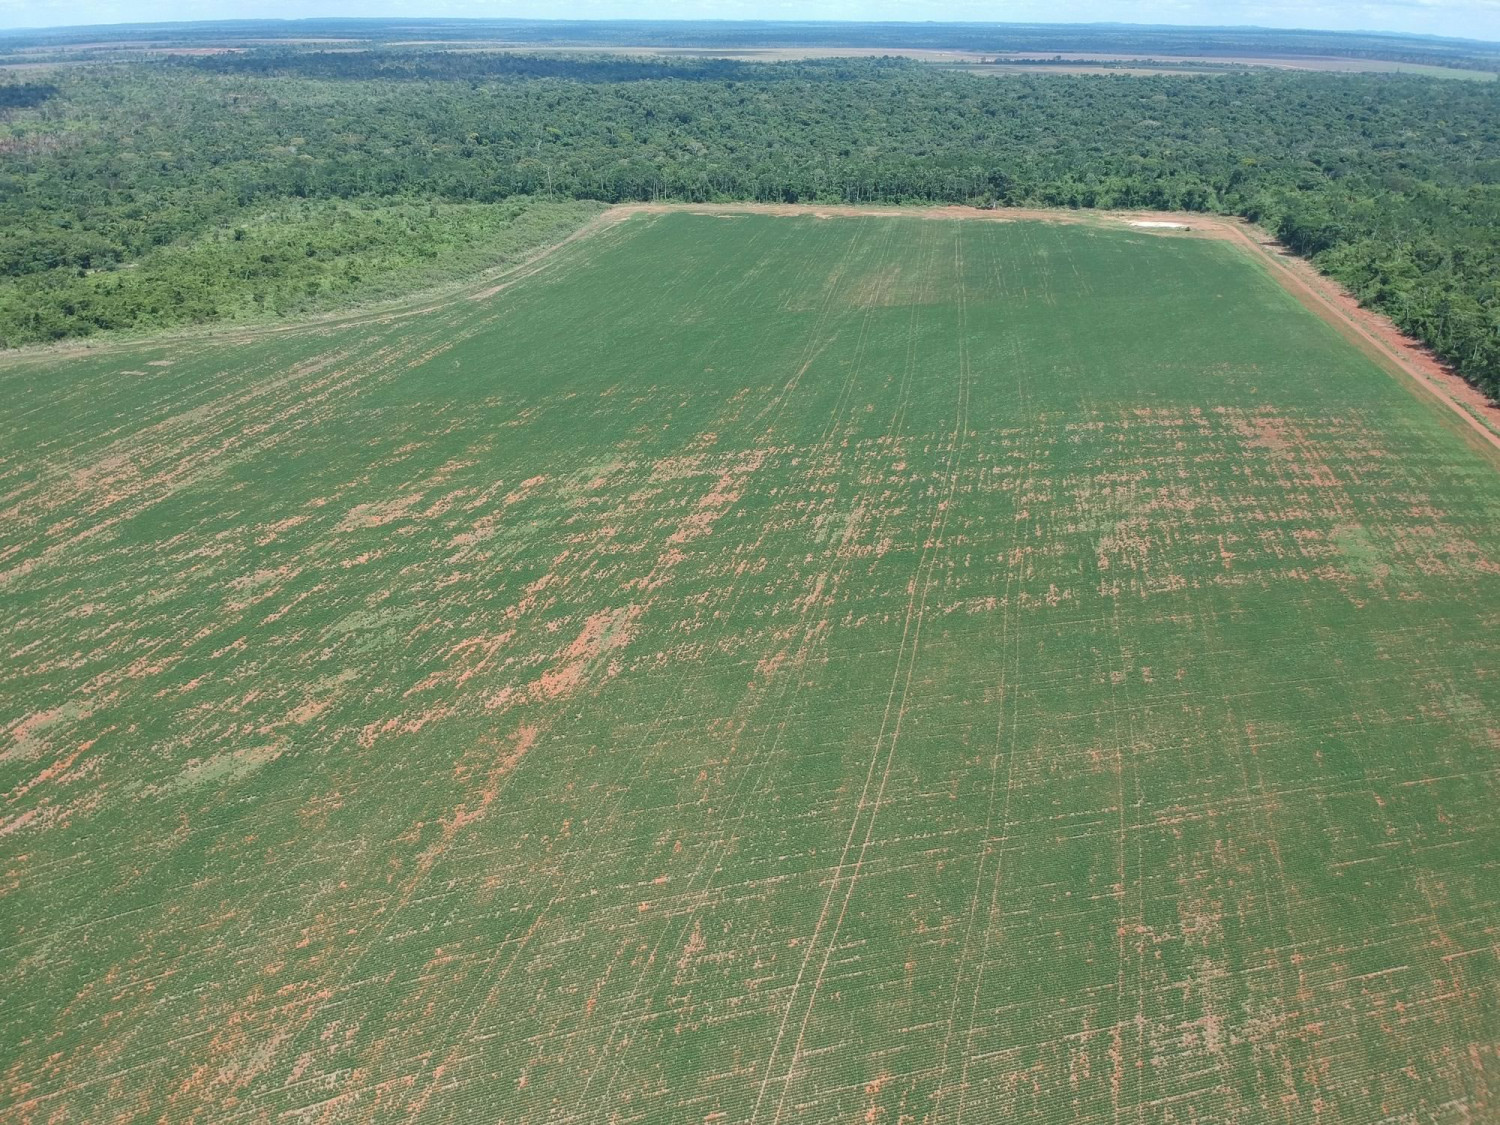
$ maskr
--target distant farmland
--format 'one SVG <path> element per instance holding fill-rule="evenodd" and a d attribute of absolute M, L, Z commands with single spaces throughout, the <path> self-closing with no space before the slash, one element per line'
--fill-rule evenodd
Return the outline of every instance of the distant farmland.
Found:
<path fill-rule="evenodd" d="M 637 214 L 570 243 L 498 292 L 340 325 L 13 359 L 0 366 L 0 949 L 0 1122 L 1340 1122 L 1493 1121 L 1500 1101 L 1500 456 L 1457 416 L 1413 395 L 1229 242 L 1095 225 L 877 217 Z"/>

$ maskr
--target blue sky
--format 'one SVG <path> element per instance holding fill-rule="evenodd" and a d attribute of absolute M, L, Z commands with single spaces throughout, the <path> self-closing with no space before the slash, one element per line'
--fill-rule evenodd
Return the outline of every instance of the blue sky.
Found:
<path fill-rule="evenodd" d="M 671 18 L 945 20 L 1065 22 L 1111 21 L 1164 24 L 1229 25 L 1399 31 L 1500 40 L 1500 0 L 1126 0 L 0 0 L 0 28 L 167 20 L 326 16 L 430 16 L 554 18 Z"/>

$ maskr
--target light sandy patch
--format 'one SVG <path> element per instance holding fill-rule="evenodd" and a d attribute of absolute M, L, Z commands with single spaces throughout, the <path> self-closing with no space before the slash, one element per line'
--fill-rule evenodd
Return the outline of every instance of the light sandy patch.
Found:
<path fill-rule="evenodd" d="M 634 635 L 636 622 L 645 607 L 637 603 L 615 609 L 600 611 L 587 619 L 581 632 L 562 653 L 556 666 L 541 676 L 527 691 L 528 698 L 550 700 L 569 695 L 586 683 L 590 672 L 609 652 L 623 648 Z"/>
<path fill-rule="evenodd" d="M 195 788 L 215 782 L 226 783 L 247 777 L 282 754 L 283 747 L 275 744 L 213 755 L 209 758 L 190 761 L 174 779 L 165 785 L 149 788 L 150 793 L 169 792 Z"/>

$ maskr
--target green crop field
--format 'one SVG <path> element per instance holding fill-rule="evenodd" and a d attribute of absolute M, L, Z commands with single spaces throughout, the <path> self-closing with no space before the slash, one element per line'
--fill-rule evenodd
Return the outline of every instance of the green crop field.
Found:
<path fill-rule="evenodd" d="M 1500 466 L 1461 424 L 1376 366 L 1229 242 L 1084 224 L 638 213 L 564 247 L 503 291 L 361 322 L 9 359 L 0 373 L 0 1122 L 1246 1122 L 1480 1122 L 1500 1111 Z"/>

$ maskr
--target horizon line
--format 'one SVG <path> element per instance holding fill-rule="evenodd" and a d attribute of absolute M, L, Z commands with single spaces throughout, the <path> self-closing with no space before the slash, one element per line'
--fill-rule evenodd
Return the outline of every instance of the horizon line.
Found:
<path fill-rule="evenodd" d="M 1344 37 L 1368 36 L 1500 47 L 1500 40 L 1377 29 L 1344 29 L 1254 24 L 1182 24 L 1109 21 L 1060 21 L 1056 22 L 948 20 L 758 19 L 663 17 L 580 18 L 497 16 L 367 16 L 315 15 L 291 17 L 275 16 L 185 20 L 124 21 L 118 22 L 0 27 L 0 38 L 17 33 L 78 32 L 99 29 L 142 29 L 204 27 L 216 25 L 334 23 L 361 24 L 404 23 L 431 24 L 541 24 L 614 26 L 634 24 L 667 25 L 721 24 L 748 27 L 762 26 L 799 27 L 832 26 L 862 27 L 961 28 L 1082 28 L 1171 31 L 1248 31 L 1282 33 L 1307 33 Z"/>

